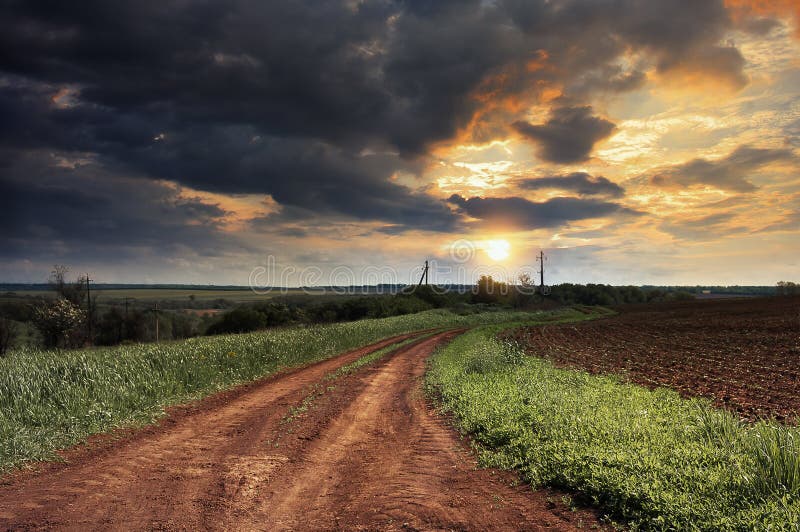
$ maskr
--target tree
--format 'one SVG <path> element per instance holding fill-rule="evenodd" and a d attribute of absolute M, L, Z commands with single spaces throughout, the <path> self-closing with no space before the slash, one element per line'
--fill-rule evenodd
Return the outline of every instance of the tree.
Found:
<path fill-rule="evenodd" d="M 508 296 L 509 292 L 509 288 L 507 284 L 499 281 L 496 281 L 490 276 L 483 275 L 479 280 L 473 291 L 473 301 L 477 303 L 484 303 L 491 304 L 500 302 Z"/>
<path fill-rule="evenodd" d="M 536 300 L 536 286 L 531 274 L 524 272 L 518 276 L 518 281 L 513 294 L 513 303 L 516 308 L 521 308 L 532 303 Z"/>
<path fill-rule="evenodd" d="M 776 294 L 783 296 L 793 296 L 799 293 L 797 284 L 793 282 L 789 281 L 778 281 L 776 289 Z"/>
<path fill-rule="evenodd" d="M 250 308 L 243 307 L 239 307 L 224 314 L 218 321 L 214 323 L 207 329 L 206 334 L 211 335 L 248 332 L 260 329 L 266 327 L 266 319 L 264 315 Z"/>
<path fill-rule="evenodd" d="M 3 316 L 0 316 L 0 357 L 6 356 L 8 350 L 16 338 L 18 330 L 17 323 Z"/>
<path fill-rule="evenodd" d="M 186 313 L 173 313 L 171 317 L 172 321 L 172 335 L 174 339 L 182 339 L 192 337 L 197 335 L 196 324 L 196 320 Z"/>
<path fill-rule="evenodd" d="M 49 348 L 60 347 L 72 347 L 79 342 L 80 335 L 78 330 L 84 321 L 85 313 L 77 306 L 64 298 L 59 298 L 51 302 L 41 305 L 35 309 L 33 323 L 41 334 L 44 340 L 45 347 Z"/>
<path fill-rule="evenodd" d="M 106 313 L 99 318 L 96 330 L 96 340 L 99 345 L 115 345 L 120 343 L 124 340 L 125 326 L 125 317 L 118 307 L 111 307 Z"/>
<path fill-rule="evenodd" d="M 80 277 L 73 283 L 69 283 L 66 279 L 66 275 L 69 271 L 67 267 L 63 265 L 55 265 L 48 281 L 51 287 L 56 293 L 60 297 L 67 300 L 79 308 L 84 306 L 86 294 L 85 283 L 86 285 L 86 277 Z"/>

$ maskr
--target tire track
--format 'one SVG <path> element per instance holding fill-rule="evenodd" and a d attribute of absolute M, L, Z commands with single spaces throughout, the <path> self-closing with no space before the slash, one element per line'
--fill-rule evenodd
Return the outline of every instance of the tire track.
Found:
<path fill-rule="evenodd" d="M 68 464 L 5 478 L 0 486 L 0 529 L 119 530 L 573 530 L 585 523 L 598 523 L 595 515 L 585 511 L 574 512 L 525 486 L 510 486 L 513 476 L 495 471 L 477 469 L 476 462 L 449 425 L 428 407 L 421 386 L 426 360 L 436 347 L 460 332 L 450 331 L 424 337 L 393 350 L 371 365 L 331 381 L 324 377 L 365 355 L 402 340 L 427 333 L 403 335 L 303 368 L 270 378 L 200 407 L 186 416 L 170 417 L 158 426 L 95 452 L 87 451 Z M 286 413 L 322 384 L 323 390 L 311 408 L 286 423 Z"/>

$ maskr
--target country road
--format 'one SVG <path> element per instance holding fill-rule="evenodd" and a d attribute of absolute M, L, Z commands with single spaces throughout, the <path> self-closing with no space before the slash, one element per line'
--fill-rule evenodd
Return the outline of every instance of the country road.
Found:
<path fill-rule="evenodd" d="M 207 399 L 188 408 L 176 409 L 158 425 L 114 438 L 102 437 L 82 448 L 66 452 L 65 464 L 48 464 L 0 478 L 0 529 L 115 530 L 570 530 L 597 521 L 591 512 L 570 510 L 556 497 L 513 483 L 511 474 L 476 468 L 475 458 L 451 427 L 428 405 L 421 386 L 426 359 L 437 346 L 458 334 L 455 330 L 421 337 L 388 353 L 375 363 L 333 379 L 331 373 L 365 355 L 414 335 L 397 337 L 296 370 L 283 373 Z"/>

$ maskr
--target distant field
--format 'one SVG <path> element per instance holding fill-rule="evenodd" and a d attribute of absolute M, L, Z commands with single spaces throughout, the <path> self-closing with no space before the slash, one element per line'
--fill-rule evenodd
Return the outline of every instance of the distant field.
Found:
<path fill-rule="evenodd" d="M 210 301 L 222 299 L 234 302 L 250 302 L 267 300 L 277 296 L 288 295 L 317 294 L 317 292 L 305 292 L 301 289 L 291 289 L 277 290 L 267 293 L 257 293 L 248 289 L 229 290 L 221 289 L 187 289 L 153 288 L 100 289 L 92 290 L 93 296 L 100 301 L 119 301 L 129 298 L 142 301 L 189 300 L 193 297 L 194 301 Z M 16 299 L 22 297 L 54 297 L 54 292 L 47 290 L 18 290 L 1 293 L 0 300 Z"/>

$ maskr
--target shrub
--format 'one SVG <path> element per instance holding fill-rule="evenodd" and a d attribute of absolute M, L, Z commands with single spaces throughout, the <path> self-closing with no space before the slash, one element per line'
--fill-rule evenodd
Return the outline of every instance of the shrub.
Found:
<path fill-rule="evenodd" d="M 266 327 L 267 321 L 264 315 L 254 309 L 245 307 L 241 307 L 232 310 L 224 314 L 219 321 L 215 322 L 208 328 L 207 333 L 211 335 L 218 334 L 238 333 L 251 332 Z"/>
<path fill-rule="evenodd" d="M 73 347 L 79 343 L 79 335 L 77 329 L 85 322 L 85 313 L 73 303 L 63 298 L 59 298 L 51 302 L 43 304 L 35 309 L 33 323 L 41 334 L 46 348 L 63 347 Z"/>

